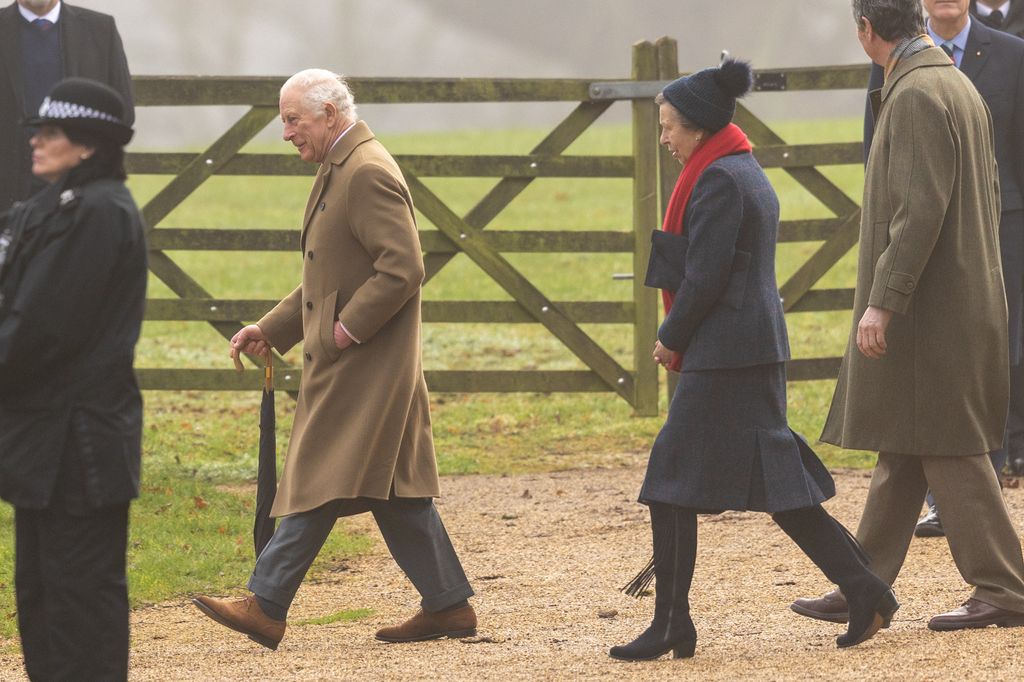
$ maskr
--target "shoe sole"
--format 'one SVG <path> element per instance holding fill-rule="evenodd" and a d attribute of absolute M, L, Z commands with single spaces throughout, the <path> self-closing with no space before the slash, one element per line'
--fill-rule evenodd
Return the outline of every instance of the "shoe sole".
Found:
<path fill-rule="evenodd" d="M 830 622 L 840 624 L 848 624 L 848 614 L 828 614 L 816 611 L 810 610 L 793 603 L 789 606 L 792 611 L 800 615 L 825 622 Z M 891 625 L 891 615 L 883 618 L 880 629 L 888 629 Z"/>
<path fill-rule="evenodd" d="M 251 640 L 265 647 L 276 651 L 278 647 L 279 642 L 241 628 L 221 616 L 215 611 L 207 606 L 197 599 L 192 599 L 192 603 L 201 611 L 210 618 L 216 622 L 230 629 L 245 635 Z"/>
<path fill-rule="evenodd" d="M 935 625 L 931 622 L 928 623 L 928 628 L 934 631 L 953 631 L 965 629 L 979 629 L 988 627 L 994 625 L 1001 628 L 1024 627 L 1024 616 L 1019 617 L 1007 617 L 999 619 L 981 622 L 963 623 L 940 623 Z"/>
<path fill-rule="evenodd" d="M 944 529 L 926 526 L 923 527 L 919 526 L 915 528 L 914 533 L 915 537 L 945 537 Z"/>
<path fill-rule="evenodd" d="M 402 643 L 424 641 L 429 641 L 447 637 L 448 638 L 457 639 L 475 636 L 477 632 L 476 628 L 463 630 L 449 631 L 420 636 L 404 638 L 393 638 L 376 635 L 375 638 L 379 641 L 391 643 Z"/>
<path fill-rule="evenodd" d="M 630 657 L 617 655 L 609 651 L 609 657 L 616 660 L 630 662 L 650 661 L 659 659 L 667 653 L 672 652 L 671 659 L 677 659 L 692 658 L 695 654 L 696 641 L 685 642 L 664 652 L 648 657 Z"/>

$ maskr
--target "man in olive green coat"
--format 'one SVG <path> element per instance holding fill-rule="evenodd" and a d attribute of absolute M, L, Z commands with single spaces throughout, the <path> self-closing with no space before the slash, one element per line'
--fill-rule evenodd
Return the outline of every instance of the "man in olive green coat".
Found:
<path fill-rule="evenodd" d="M 867 551 L 875 574 L 892 584 L 902 566 L 928 486 L 941 507 L 950 548 L 960 573 L 976 592 L 961 608 L 932 618 L 928 626 L 935 630 L 1024 625 L 1024 564 L 1019 543 L 986 452 L 1001 446 L 1008 404 L 1007 314 L 998 243 L 999 194 L 990 115 L 978 92 L 945 54 L 925 34 L 919 0 L 852 0 L 861 44 L 873 61 L 886 67 L 886 82 L 874 100 L 877 122 L 866 171 L 853 328 L 822 440 L 847 448 L 880 451 L 857 537 Z M 832 592 L 821 599 L 798 599 L 792 609 L 804 615 L 843 622 L 847 616 L 843 595 Z"/>
<path fill-rule="evenodd" d="M 422 610 L 402 625 L 378 630 L 377 639 L 395 642 L 474 634 L 477 618 L 467 600 L 473 592 L 431 499 L 439 494 L 427 392 L 421 362 L 420 288 L 425 274 L 411 197 L 399 167 L 363 121 L 357 121 L 352 95 L 342 77 L 322 69 L 308 69 L 290 78 L 281 89 L 280 104 L 285 140 L 294 144 L 303 160 L 320 164 L 307 205 L 300 242 L 303 261 L 302 283 L 256 324 L 245 327 L 232 339 L 232 353 L 264 354 L 270 346 L 283 353 L 302 342 L 303 372 L 294 425 L 272 515 L 284 518 L 258 560 L 248 585 L 253 595 L 236 601 L 199 597 L 193 603 L 211 618 L 274 650 L 284 635 L 286 612 L 305 574 L 339 516 L 371 511 L 393 556 L 422 596 Z"/>

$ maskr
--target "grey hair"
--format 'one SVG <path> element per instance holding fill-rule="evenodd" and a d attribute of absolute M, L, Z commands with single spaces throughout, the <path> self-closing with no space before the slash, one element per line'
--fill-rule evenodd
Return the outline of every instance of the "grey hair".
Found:
<path fill-rule="evenodd" d="M 293 88 L 299 89 L 302 93 L 302 104 L 307 111 L 313 112 L 318 116 L 323 116 L 323 106 L 330 101 L 337 109 L 340 116 L 350 121 L 355 121 L 357 116 L 356 107 L 353 95 L 343 76 L 325 69 L 313 68 L 301 71 L 290 77 L 281 87 L 280 93 Z"/>
<path fill-rule="evenodd" d="M 867 18 L 875 32 L 885 41 L 896 42 L 925 33 L 925 23 L 920 0 L 851 0 L 851 7 L 854 19 L 858 27 L 862 28 L 862 17 Z"/>

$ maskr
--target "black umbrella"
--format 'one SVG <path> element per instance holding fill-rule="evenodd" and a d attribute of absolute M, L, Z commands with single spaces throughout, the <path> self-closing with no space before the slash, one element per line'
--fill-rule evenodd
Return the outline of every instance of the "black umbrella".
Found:
<path fill-rule="evenodd" d="M 276 524 L 270 513 L 274 502 L 277 484 L 276 467 L 276 423 L 272 357 L 269 351 L 266 357 L 265 375 L 260 412 L 260 432 L 255 515 L 253 533 L 255 553 L 258 557 L 274 533 Z M 235 358 L 236 369 L 243 369 L 239 359 Z"/>

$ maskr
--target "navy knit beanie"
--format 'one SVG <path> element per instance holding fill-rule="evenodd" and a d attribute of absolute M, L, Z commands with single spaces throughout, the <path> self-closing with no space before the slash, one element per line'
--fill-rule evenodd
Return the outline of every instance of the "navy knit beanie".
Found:
<path fill-rule="evenodd" d="M 664 98 L 678 110 L 686 119 L 703 129 L 713 133 L 723 128 L 730 123 L 735 112 L 736 99 L 747 93 L 752 88 L 752 71 L 749 62 L 727 59 L 718 68 L 709 68 L 671 82 L 661 91 Z"/>

